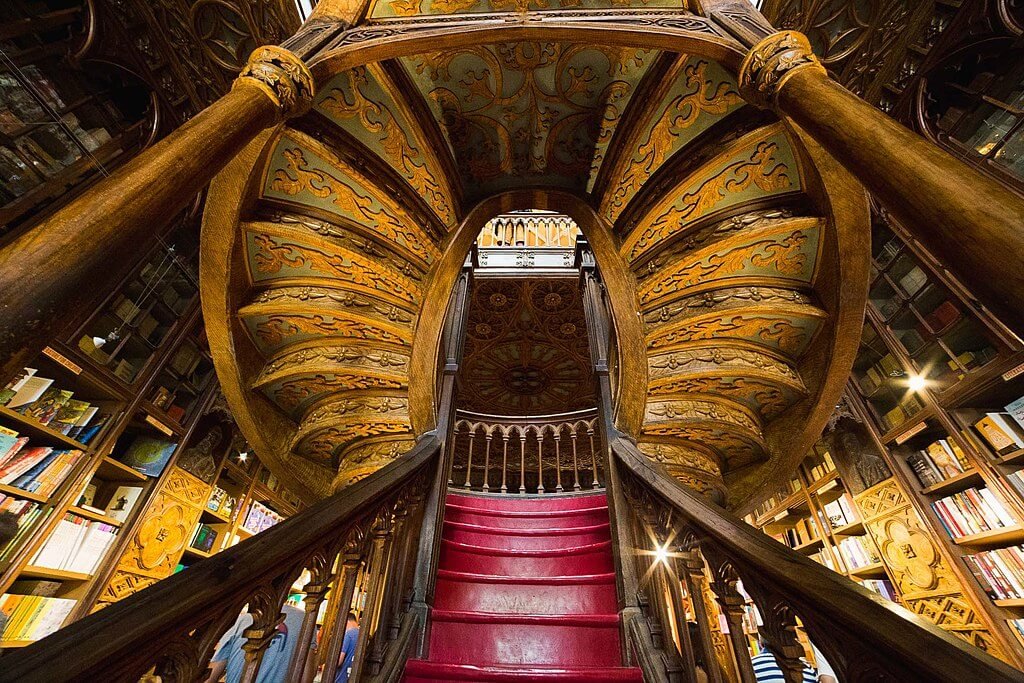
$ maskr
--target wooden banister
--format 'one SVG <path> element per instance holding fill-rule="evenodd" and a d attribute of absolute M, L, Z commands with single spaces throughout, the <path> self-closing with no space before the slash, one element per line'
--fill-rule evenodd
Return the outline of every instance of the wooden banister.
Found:
<path fill-rule="evenodd" d="M 257 654 L 252 656 L 257 664 L 280 619 L 281 605 L 303 569 L 326 563 L 328 571 L 336 565 L 335 578 L 351 574 L 340 570 L 344 558 L 364 550 L 370 530 L 385 529 L 389 540 L 405 534 L 418 534 L 423 501 L 438 461 L 440 443 L 434 431 L 423 435 L 411 450 L 377 472 L 274 527 L 81 620 L 0 661 L 0 682 L 134 681 L 154 666 L 164 681 L 192 681 L 203 675 L 216 642 L 247 603 L 255 620 L 245 633 Z M 396 572 L 386 591 L 402 591 L 411 586 L 411 572 Z M 401 648 L 407 650 L 413 621 L 402 621 Z M 351 596 L 351 587 L 342 588 L 336 579 L 331 592 Z M 375 621 L 385 625 L 397 615 L 378 614 Z M 347 606 L 340 610 L 340 628 L 344 628 Z M 372 636 L 383 639 L 389 636 L 385 627 Z M 367 566 L 367 573 L 379 572 L 377 567 Z"/>
<path fill-rule="evenodd" d="M 798 680 L 801 650 L 795 640 L 795 617 L 799 617 L 814 643 L 823 651 L 842 681 L 987 681 L 1024 681 L 1024 674 L 896 604 L 823 567 L 752 528 L 678 482 L 620 433 L 610 443 L 623 477 L 623 486 L 635 514 L 653 519 L 669 531 L 670 550 L 679 557 L 700 550 L 712 571 L 711 584 L 730 584 L 735 591 L 735 578 L 739 578 L 757 606 L 765 625 L 759 629 L 787 673 L 787 680 Z M 637 558 L 654 549 L 636 549 Z"/>

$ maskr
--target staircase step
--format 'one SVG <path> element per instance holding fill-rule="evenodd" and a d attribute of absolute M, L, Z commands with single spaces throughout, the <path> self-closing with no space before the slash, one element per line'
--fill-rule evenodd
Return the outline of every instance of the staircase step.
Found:
<path fill-rule="evenodd" d="M 604 492 L 591 495 L 581 495 L 577 494 L 564 496 L 551 495 L 541 496 L 483 495 L 470 495 L 454 493 L 447 493 L 446 502 L 454 505 L 486 511 L 509 511 L 530 512 L 563 511 L 590 508 L 606 504 L 606 497 Z"/>
<path fill-rule="evenodd" d="M 507 614 L 524 614 L 573 615 L 603 613 L 613 613 L 618 608 L 614 573 L 576 576 L 528 577 L 498 576 L 439 570 L 435 598 L 435 608 L 450 611 L 476 611 Z"/>
<path fill-rule="evenodd" d="M 611 553 L 611 540 L 579 546 L 556 549 L 517 550 L 492 548 L 472 544 L 460 543 L 443 538 L 440 560 L 440 569 L 495 575 L 533 577 L 607 573 L 614 571 Z"/>
<path fill-rule="evenodd" d="M 408 683 L 419 683 L 429 681 L 472 681 L 478 683 L 543 683 L 547 682 L 570 683 L 641 682 L 643 678 L 640 669 L 619 667 L 602 668 L 584 667 L 556 667 L 548 668 L 530 667 L 480 666 L 448 664 L 416 660 L 411 660 L 406 664 L 405 679 Z"/>
<path fill-rule="evenodd" d="M 525 511 L 495 510 L 482 510 L 449 503 L 446 506 L 445 519 L 450 521 L 502 528 L 521 528 L 538 529 L 547 528 L 587 526 L 608 522 L 608 509 L 606 505 L 569 510 Z"/>
<path fill-rule="evenodd" d="M 445 520 L 444 537 L 452 541 L 489 548 L 530 550 L 535 549 L 558 549 L 598 543 L 610 539 L 609 522 L 583 527 L 563 527 L 539 529 L 512 529 L 456 522 Z"/>
<path fill-rule="evenodd" d="M 536 667 L 582 666 L 614 667 L 620 664 L 619 639 L 619 620 L 616 614 L 557 615 L 531 614 L 501 614 L 434 609 L 431 614 L 430 661 L 481 666 L 500 665 L 520 665 Z"/>

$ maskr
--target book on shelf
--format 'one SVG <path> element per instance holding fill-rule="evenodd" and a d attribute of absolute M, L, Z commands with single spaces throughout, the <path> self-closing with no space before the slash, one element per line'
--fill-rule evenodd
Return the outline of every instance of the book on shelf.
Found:
<path fill-rule="evenodd" d="M 898 602 L 897 595 L 892 583 L 887 579 L 864 579 L 861 583 L 864 587 L 880 595 L 893 602 Z"/>
<path fill-rule="evenodd" d="M 1007 621 L 1013 632 L 1020 642 L 1023 647 L 1024 645 L 1024 619 L 1011 619 Z"/>
<path fill-rule="evenodd" d="M 211 550 L 215 541 L 218 536 L 218 531 L 214 529 L 209 524 L 200 524 L 196 529 L 190 542 L 190 547 L 208 554 Z"/>
<path fill-rule="evenodd" d="M 1008 413 L 989 412 L 981 419 L 974 423 L 974 427 L 982 437 L 992 448 L 995 452 L 1002 455 L 1024 447 L 1024 428 Z"/>
<path fill-rule="evenodd" d="M 826 567 L 831 570 L 836 571 L 835 565 L 829 553 L 828 553 L 823 550 L 808 556 L 814 561 Z"/>
<path fill-rule="evenodd" d="M 833 461 L 829 452 L 825 451 L 822 456 L 822 460 L 816 465 L 808 469 L 812 480 L 819 480 L 825 477 L 834 471 L 835 471 L 835 466 Z"/>
<path fill-rule="evenodd" d="M 843 557 L 848 569 L 853 570 L 879 563 L 881 561 L 874 548 L 873 544 L 864 536 L 851 536 L 843 539 L 838 545 L 839 550 Z"/>
<path fill-rule="evenodd" d="M 82 451 L 77 449 L 64 450 L 53 450 L 41 461 L 12 482 L 11 486 L 31 492 L 49 498 L 71 472 L 84 455 Z"/>
<path fill-rule="evenodd" d="M 5 406 L 13 410 L 30 404 L 40 399 L 53 383 L 53 379 L 46 378 L 33 374 L 25 379 L 18 390 L 7 401 Z"/>
<path fill-rule="evenodd" d="M 107 506 L 103 512 L 108 516 L 124 523 L 144 490 L 141 486 L 119 486 L 113 494 Z"/>
<path fill-rule="evenodd" d="M 946 439 L 939 439 L 923 449 L 909 455 L 905 458 L 923 488 L 935 485 L 965 472 L 971 466 L 965 454 L 955 441 Z"/>
<path fill-rule="evenodd" d="M 80 427 L 76 426 L 72 431 L 70 436 L 86 446 L 94 439 L 113 418 L 115 409 L 113 407 L 107 408 L 98 405 L 98 409 L 102 411 L 93 421 L 90 415 L 90 422 Z"/>
<path fill-rule="evenodd" d="M 74 392 L 51 386 L 42 395 L 39 399 L 18 409 L 25 417 L 47 426 L 54 420 L 57 414 L 72 398 Z"/>
<path fill-rule="evenodd" d="M 247 512 L 243 526 L 249 531 L 254 533 L 258 533 L 277 524 L 285 518 L 283 517 L 258 501 L 254 501 Z"/>
<path fill-rule="evenodd" d="M 848 493 L 844 493 L 841 497 L 823 506 L 823 510 L 830 525 L 833 529 L 843 527 L 857 522 L 859 518 L 855 510 L 852 499 Z"/>
<path fill-rule="evenodd" d="M 1015 546 L 965 555 L 968 566 L 988 595 L 994 599 L 1024 599 L 1024 546 Z"/>
<path fill-rule="evenodd" d="M 80 421 L 91 406 L 88 402 L 75 399 L 70 399 L 59 409 L 54 418 L 51 427 L 55 430 L 67 436 L 72 428 Z"/>
<path fill-rule="evenodd" d="M 57 525 L 44 543 L 28 563 L 34 566 L 44 567 L 88 574 L 93 573 L 116 538 L 117 527 L 103 522 L 89 520 L 73 513 L 67 513 Z"/>
<path fill-rule="evenodd" d="M 1015 525 L 1015 521 L 996 497 L 985 487 L 970 488 L 943 498 L 932 503 L 932 507 L 949 534 L 955 538 L 981 533 Z"/>
<path fill-rule="evenodd" d="M 7 560 L 12 553 L 17 549 L 34 522 L 42 515 L 42 506 L 35 502 L 0 493 L 0 512 L 12 514 L 16 518 L 17 529 L 16 533 L 4 546 L 0 546 L 0 562 Z"/>
<path fill-rule="evenodd" d="M 8 618 L 1 638 L 5 641 L 33 641 L 41 639 L 59 629 L 77 603 L 74 599 L 6 593 L 0 596 L 0 609 Z"/>
<path fill-rule="evenodd" d="M 26 367 L 17 373 L 0 392 L 0 405 L 6 405 L 22 388 L 37 371 L 37 369 Z"/>
<path fill-rule="evenodd" d="M 804 545 L 814 540 L 818 537 L 815 526 L 810 518 L 800 518 L 794 526 L 787 528 L 782 531 L 782 536 L 786 544 L 793 548 Z"/>
<path fill-rule="evenodd" d="M 158 477 L 166 466 L 177 447 L 177 443 L 144 435 L 137 435 L 125 451 L 120 456 L 115 456 L 117 460 L 150 477 Z"/>

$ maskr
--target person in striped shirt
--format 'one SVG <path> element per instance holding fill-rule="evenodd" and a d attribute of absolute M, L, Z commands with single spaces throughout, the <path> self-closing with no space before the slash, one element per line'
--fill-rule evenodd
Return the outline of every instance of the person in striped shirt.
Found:
<path fill-rule="evenodd" d="M 761 654 L 751 657 L 756 683 L 785 683 L 785 676 L 775 657 L 768 648 L 763 638 L 760 643 L 762 650 Z M 818 672 L 805 661 L 802 676 L 803 683 L 818 683 Z"/>

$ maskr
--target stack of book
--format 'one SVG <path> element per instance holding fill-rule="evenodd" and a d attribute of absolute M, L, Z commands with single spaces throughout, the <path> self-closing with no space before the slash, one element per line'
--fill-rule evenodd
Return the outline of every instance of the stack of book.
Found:
<path fill-rule="evenodd" d="M 849 570 L 853 570 L 879 563 L 880 559 L 876 553 L 871 543 L 865 537 L 859 536 L 845 537 L 838 545 Z"/>
<path fill-rule="evenodd" d="M 783 542 L 792 548 L 795 548 L 806 544 L 816 539 L 817 535 L 812 519 L 806 518 L 801 518 L 794 526 L 783 530 L 781 534 Z"/>
<path fill-rule="evenodd" d="M 30 565 L 87 574 L 93 573 L 116 538 L 117 527 L 103 522 L 89 520 L 68 512 L 30 561 Z"/>
<path fill-rule="evenodd" d="M 866 579 L 861 582 L 864 587 L 884 597 L 893 602 L 897 602 L 897 597 L 894 587 L 888 579 Z"/>
<path fill-rule="evenodd" d="M 811 479 L 815 481 L 823 478 L 835 470 L 835 466 L 832 460 L 830 453 L 826 451 L 823 455 L 823 459 L 816 465 L 810 468 L 809 472 Z"/>
<path fill-rule="evenodd" d="M 994 599 L 1024 599 L 1024 547 L 1016 546 L 977 553 L 965 556 L 969 567 L 988 594 Z"/>
<path fill-rule="evenodd" d="M 824 512 L 830 524 L 833 529 L 843 527 L 857 522 L 859 518 L 854 509 L 853 500 L 847 492 L 842 497 L 825 505 Z"/>
<path fill-rule="evenodd" d="M 277 524 L 285 518 L 257 501 L 254 501 L 250 507 L 245 519 L 243 526 L 248 530 L 254 533 L 258 533 Z"/>
<path fill-rule="evenodd" d="M 997 454 L 1003 455 L 1024 448 L 1024 399 L 1019 399 L 1007 406 L 1008 412 L 989 412 L 974 424 L 975 429 Z"/>
<path fill-rule="evenodd" d="M 0 512 L 13 514 L 17 521 L 18 530 L 13 538 L 4 546 L 0 548 L 0 562 L 6 561 L 13 552 L 20 546 L 20 542 L 31 527 L 33 522 L 40 517 L 42 509 L 39 503 L 5 495 L 0 493 Z"/>
<path fill-rule="evenodd" d="M 3 641 L 32 641 L 40 639 L 59 629 L 76 604 L 77 600 L 36 595 L 7 594 L 0 596 L 0 609 L 8 618 L 2 637 Z"/>
<path fill-rule="evenodd" d="M 109 415 L 101 416 L 100 420 L 93 421 L 101 407 L 82 400 L 73 399 L 73 392 L 53 386 L 54 380 L 37 375 L 37 370 L 33 368 L 24 368 L 21 373 L 0 391 L 0 405 L 4 405 L 41 424 L 83 443 L 88 443 L 109 419 Z"/>
<path fill-rule="evenodd" d="M 961 537 L 1015 525 L 1015 521 L 1005 508 L 986 487 L 971 488 L 936 501 L 932 506 L 948 533 L 953 537 Z"/>
<path fill-rule="evenodd" d="M 0 452 L 11 437 L 15 440 L 5 453 L 0 453 L 0 483 L 41 495 L 48 498 L 66 478 L 83 455 L 83 451 L 75 449 L 69 450 L 55 449 L 48 447 L 25 447 L 29 440 L 12 437 L 8 434 L 0 434 Z"/>
<path fill-rule="evenodd" d="M 860 378 L 858 383 L 865 394 L 870 395 L 887 381 L 896 378 L 901 377 L 906 373 L 898 360 L 892 354 L 887 354 L 866 370 L 865 374 Z"/>
<path fill-rule="evenodd" d="M 923 487 L 926 488 L 963 473 L 970 468 L 970 464 L 961 448 L 953 440 L 939 439 L 925 448 L 907 456 L 906 461 Z"/>

